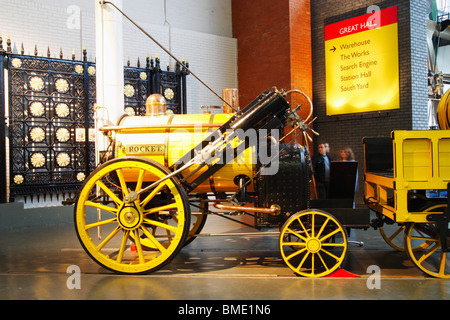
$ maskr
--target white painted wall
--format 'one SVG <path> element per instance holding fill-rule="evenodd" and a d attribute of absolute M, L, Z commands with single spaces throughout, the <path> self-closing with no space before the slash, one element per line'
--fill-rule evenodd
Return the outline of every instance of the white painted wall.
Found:
<path fill-rule="evenodd" d="M 164 0 L 123 0 L 123 11 L 139 24 L 149 33 L 181 59 L 185 58 L 189 61 L 191 70 L 211 87 L 220 94 L 224 88 L 234 88 L 238 87 L 237 74 L 237 40 L 232 38 L 231 0 L 166 0 L 166 10 L 164 10 Z M 36 44 L 40 56 L 46 56 L 49 47 L 52 57 L 58 57 L 61 48 L 65 59 L 71 59 L 73 51 L 77 60 L 81 60 L 83 47 L 86 47 L 88 61 L 95 61 L 96 52 L 95 35 L 95 4 L 97 0 L 0 0 L 0 33 L 3 39 L 3 48 L 6 49 L 7 35 L 11 39 L 13 52 L 20 53 L 22 42 L 27 55 L 34 55 L 34 49 Z M 154 57 L 157 53 L 164 68 L 170 61 L 169 57 L 130 23 L 123 19 L 123 39 L 124 43 L 123 66 L 130 59 L 131 65 L 135 67 L 138 57 L 144 67 L 147 54 Z M 201 113 L 200 105 L 222 105 L 222 102 L 191 76 L 187 78 L 187 105 L 188 113 Z M 44 201 L 42 196 L 39 203 L 34 196 L 34 201 L 25 203 L 25 208 L 44 207 L 60 205 L 59 201 Z"/>
<path fill-rule="evenodd" d="M 223 88 L 237 87 L 237 40 L 232 38 L 231 0 L 166 0 L 166 10 L 164 10 L 164 0 L 125 0 L 123 4 L 123 11 L 140 25 L 178 57 L 187 59 L 193 72 L 220 94 Z M 83 45 L 87 49 L 89 61 L 95 61 L 95 17 L 94 8 L 95 0 L 0 0 L 0 33 L 3 38 L 3 46 L 6 47 L 6 36 L 10 36 L 14 52 L 20 52 L 22 42 L 25 49 L 25 54 L 34 54 L 34 46 L 38 47 L 39 55 L 46 55 L 48 46 L 53 57 L 59 57 L 60 48 L 64 53 L 64 57 L 70 59 L 74 50 L 76 59 L 80 61 Z M 123 33 L 124 43 L 124 66 L 129 58 L 133 67 L 139 57 L 143 67 L 147 54 L 154 57 L 157 53 L 161 60 L 162 66 L 166 67 L 170 60 L 168 56 L 129 22 L 124 19 Z M 200 113 L 200 105 L 221 105 L 221 101 L 200 84 L 192 77 L 188 77 L 187 91 L 188 95 L 188 113 Z"/>
<path fill-rule="evenodd" d="M 437 58 L 437 63 L 439 71 L 440 71 L 445 74 L 450 74 L 450 45 L 448 45 L 439 48 Z"/>

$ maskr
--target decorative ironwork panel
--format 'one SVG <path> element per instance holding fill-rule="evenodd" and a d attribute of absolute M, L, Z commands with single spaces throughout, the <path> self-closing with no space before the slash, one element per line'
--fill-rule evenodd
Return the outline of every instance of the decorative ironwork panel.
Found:
<path fill-rule="evenodd" d="M 125 113 L 131 115 L 145 115 L 146 111 L 145 102 L 147 98 L 150 93 L 150 86 L 149 82 L 151 78 L 151 72 L 149 69 L 137 68 L 125 67 L 124 72 L 124 93 Z"/>
<path fill-rule="evenodd" d="M 182 113 L 180 106 L 180 102 L 181 102 L 179 93 L 181 92 L 180 87 L 179 75 L 175 72 L 171 72 L 163 71 L 161 73 L 160 92 L 165 98 L 167 102 L 167 106 L 169 110 L 171 110 L 176 114 Z"/>
<path fill-rule="evenodd" d="M 96 99 L 96 68 L 94 63 L 87 62 L 86 51 L 83 52 L 83 61 L 67 60 L 62 59 L 62 51 L 59 59 L 39 57 L 35 48 L 35 56 L 12 54 L 9 41 L 6 52 L 2 46 L 2 40 L 0 35 L 0 66 L 9 70 L 7 82 L 0 72 L 0 146 L 5 149 L 7 137 L 9 141 L 9 164 L 4 161 L 5 167 L 10 166 L 9 174 L 0 173 L 0 202 L 7 202 L 7 189 L 9 185 L 9 196 L 12 201 L 17 196 L 30 196 L 44 194 L 77 192 L 86 177 L 95 169 L 95 150 L 94 107 Z M 145 68 L 133 68 L 128 65 L 124 70 L 125 113 L 145 116 L 145 102 L 149 94 L 158 93 L 165 95 L 170 110 L 176 113 L 186 113 L 186 72 L 177 65 L 175 71 L 161 71 L 160 61 L 147 58 Z M 10 123 L 8 129 L 4 126 L 6 122 Z M 5 105 L 7 95 L 9 105 Z M 6 115 L 8 109 L 8 120 Z"/>
<path fill-rule="evenodd" d="M 186 103 L 185 86 L 186 72 L 178 64 L 175 71 L 162 71 L 160 67 L 160 59 L 150 60 L 147 58 L 146 68 L 140 68 L 138 63 L 138 68 L 125 67 L 124 74 L 124 79 L 125 113 L 137 115 L 145 115 L 145 102 L 148 96 L 153 93 L 158 93 L 163 95 L 166 99 L 168 109 L 177 114 L 186 113 Z"/>
<path fill-rule="evenodd" d="M 72 192 L 77 190 L 86 176 L 94 167 L 94 142 L 89 138 L 93 131 L 93 105 L 95 98 L 95 67 L 85 62 L 17 55 L 9 55 L 9 77 L 10 169 L 10 192 L 11 196 L 48 193 Z"/>

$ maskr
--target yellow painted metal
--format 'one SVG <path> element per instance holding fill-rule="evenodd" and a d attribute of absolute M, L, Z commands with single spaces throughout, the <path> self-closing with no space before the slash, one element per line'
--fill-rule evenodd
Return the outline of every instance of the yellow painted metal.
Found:
<path fill-rule="evenodd" d="M 409 212 L 408 207 L 408 198 L 411 190 L 446 190 L 450 179 L 450 130 L 437 130 L 433 131 L 392 131 L 394 172 L 392 176 L 385 176 L 365 171 L 365 198 L 370 207 L 397 222 L 419 222 L 423 223 L 427 222 L 426 213 L 420 212 Z"/>
<path fill-rule="evenodd" d="M 151 159 L 167 167 L 171 166 L 231 118 L 232 114 L 206 114 L 202 115 L 167 115 L 163 116 L 125 117 L 118 126 L 108 129 L 115 132 L 116 145 L 115 156 L 120 157 L 132 155 Z M 245 152 L 228 163 L 206 181 L 197 187 L 194 191 L 202 193 L 209 192 L 213 189 L 218 192 L 233 192 L 238 188 L 234 181 L 235 176 L 242 175 L 252 177 L 254 173 L 255 153 L 252 148 L 248 148 Z M 187 176 L 197 169 L 197 165 L 183 171 L 183 176 Z M 189 181 L 193 180 L 205 171 L 206 167 L 193 174 Z M 252 191 L 254 186 L 249 186 L 248 190 Z"/>
<path fill-rule="evenodd" d="M 305 210 L 292 216 L 286 221 L 281 230 L 279 241 L 279 246 L 282 257 L 287 266 L 297 274 L 307 277 L 316 278 L 328 275 L 335 271 L 342 263 L 345 258 L 347 250 L 347 238 L 346 233 L 342 226 L 332 215 L 320 210 Z"/>
<path fill-rule="evenodd" d="M 154 176 L 161 179 L 170 173 L 167 169 L 155 162 L 143 158 L 128 157 L 112 160 L 98 167 L 88 178 L 82 188 L 76 203 L 75 214 L 75 222 L 77 235 L 85 251 L 101 266 L 119 273 L 134 274 L 146 273 L 157 270 L 173 259 L 183 245 L 189 231 L 190 217 L 187 197 L 184 191 L 175 178 L 166 180 L 147 193 L 142 194 L 138 200 L 131 204 L 125 204 L 124 199 L 131 189 L 137 193 L 143 188 L 145 178 Z M 124 177 L 131 172 L 136 178 L 135 182 L 131 182 Z M 130 239 L 135 242 L 135 250 L 132 250 Z M 164 190 L 164 195 L 159 194 Z"/>

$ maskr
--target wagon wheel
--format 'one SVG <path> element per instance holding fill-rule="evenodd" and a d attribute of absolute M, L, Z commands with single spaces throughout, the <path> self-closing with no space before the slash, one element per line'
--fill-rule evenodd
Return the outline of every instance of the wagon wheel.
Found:
<path fill-rule="evenodd" d="M 415 265 L 425 273 L 434 277 L 443 278 L 450 278 L 450 258 L 448 254 L 442 251 L 442 240 L 439 233 L 438 227 L 436 223 L 410 223 L 407 228 L 405 234 L 405 246 L 408 255 Z M 444 213 L 447 209 L 447 204 L 436 204 L 438 205 L 433 205 L 424 210 L 423 212 L 429 212 Z M 418 252 L 411 250 L 419 244 L 424 246 L 423 251 Z"/>
<path fill-rule="evenodd" d="M 403 242 L 405 226 L 404 224 L 397 224 L 399 225 L 394 225 L 386 227 L 379 227 L 380 234 L 387 244 L 396 250 L 401 252 L 405 252 L 406 251 L 404 247 L 404 240 Z"/>
<path fill-rule="evenodd" d="M 168 175 L 170 171 L 156 162 L 144 158 L 132 157 L 123 157 L 107 162 L 96 169 L 88 178 L 81 189 L 75 208 L 75 222 L 77 235 L 83 247 L 90 257 L 100 265 L 108 269 L 119 273 L 134 274 L 140 274 L 155 271 L 162 267 L 173 259 L 182 247 L 188 234 L 190 222 L 190 209 L 185 191 L 175 177 L 163 181 L 147 192 L 140 195 L 137 200 L 128 205 L 123 199 L 131 191 L 139 192 L 152 181 L 157 181 Z M 136 244 L 136 250 L 131 250 L 129 243 L 131 237 Z M 146 245 L 148 251 L 144 250 L 142 243 Z"/>
<path fill-rule="evenodd" d="M 383 216 L 379 213 L 377 215 L 380 220 L 384 219 L 388 219 L 392 224 L 388 224 L 384 223 L 384 226 L 379 227 L 380 234 L 387 244 L 396 250 L 400 252 L 405 252 L 406 250 L 404 244 L 404 232 L 406 229 L 406 225 L 402 223 L 393 224 L 393 221 Z M 427 247 L 427 243 L 423 243 L 418 245 L 411 250 L 415 251 L 420 251 Z"/>
<path fill-rule="evenodd" d="M 280 249 L 284 263 L 296 273 L 302 276 L 311 277 L 322 277 L 332 273 L 341 265 L 345 258 L 347 250 L 347 238 L 345 230 L 341 225 L 332 215 L 320 210 L 306 210 L 295 214 L 288 219 L 282 227 L 279 242 Z"/>

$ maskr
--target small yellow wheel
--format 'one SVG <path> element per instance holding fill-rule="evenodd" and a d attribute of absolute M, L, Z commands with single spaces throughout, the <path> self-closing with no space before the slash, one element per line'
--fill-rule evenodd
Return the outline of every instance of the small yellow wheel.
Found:
<path fill-rule="evenodd" d="M 100 166 L 88 177 L 81 190 L 75 206 L 75 223 L 77 235 L 83 247 L 90 257 L 100 265 L 117 273 L 134 274 L 141 274 L 155 271 L 162 267 L 172 260 L 183 246 L 189 231 L 190 221 L 190 210 L 186 193 L 175 177 L 166 180 L 158 184 L 152 189 L 140 194 L 136 201 L 127 204 L 125 197 L 132 191 L 138 193 L 146 187 L 170 174 L 169 170 L 156 162 L 148 159 L 136 157 L 124 157 L 109 161 Z M 136 245 L 130 244 L 131 239 Z"/>
<path fill-rule="evenodd" d="M 307 277 L 322 277 L 331 274 L 341 265 L 345 258 L 347 250 L 347 238 L 345 230 L 337 220 L 332 215 L 320 210 L 306 210 L 295 214 L 288 219 L 282 227 L 279 242 L 280 251 L 283 259 L 287 266 L 297 274 Z"/>
<path fill-rule="evenodd" d="M 405 246 L 408 256 L 417 267 L 427 274 L 439 278 L 450 278 L 450 258 L 447 252 L 442 251 L 442 241 L 437 224 L 435 223 L 409 223 L 405 233 Z M 438 205 L 433 205 L 424 210 L 423 212 L 444 213 L 447 209 L 447 204 L 436 204 Z M 423 251 L 415 251 L 412 249 L 418 246 L 423 246 Z"/>
<path fill-rule="evenodd" d="M 405 250 L 404 245 L 403 247 L 404 241 L 403 242 L 405 226 L 404 224 L 397 224 L 399 225 L 385 226 L 379 227 L 380 234 L 387 244 L 396 250 L 401 252 L 405 252 Z"/>

